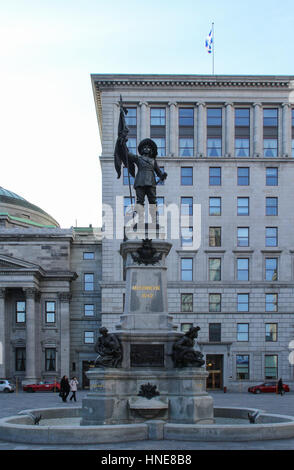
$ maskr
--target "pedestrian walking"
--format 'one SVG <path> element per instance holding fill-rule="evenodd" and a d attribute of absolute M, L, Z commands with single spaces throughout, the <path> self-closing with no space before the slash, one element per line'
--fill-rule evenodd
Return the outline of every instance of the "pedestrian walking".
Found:
<path fill-rule="evenodd" d="M 61 380 L 60 385 L 60 395 L 62 399 L 63 403 L 67 401 L 67 398 L 70 392 L 70 386 L 68 378 L 66 375 L 64 375 Z"/>
<path fill-rule="evenodd" d="M 278 394 L 282 395 L 280 396 L 284 395 L 285 392 L 284 391 L 282 379 L 281 377 L 278 382 Z"/>
<path fill-rule="evenodd" d="M 72 396 L 70 398 L 70 402 L 73 398 L 76 403 L 77 399 L 76 401 L 76 395 L 78 382 L 76 377 L 73 377 L 70 382 L 70 391 L 72 392 Z"/>

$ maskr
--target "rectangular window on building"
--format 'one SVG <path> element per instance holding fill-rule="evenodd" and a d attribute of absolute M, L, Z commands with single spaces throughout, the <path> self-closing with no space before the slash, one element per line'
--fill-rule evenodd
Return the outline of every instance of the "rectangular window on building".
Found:
<path fill-rule="evenodd" d="M 212 293 L 210 294 L 209 295 L 209 311 L 210 313 L 221 312 L 221 294 L 217 293 Z"/>
<path fill-rule="evenodd" d="M 239 380 L 248 380 L 249 378 L 249 355 L 236 355 L 236 379 Z"/>
<path fill-rule="evenodd" d="M 123 185 L 129 185 L 128 170 L 126 167 L 123 167 Z M 130 175 L 129 174 L 130 178 L 130 184 L 133 185 L 134 183 L 134 177 L 133 177 Z"/>
<path fill-rule="evenodd" d="M 265 379 L 277 379 L 278 377 L 278 356 L 276 355 L 265 355 Z"/>
<path fill-rule="evenodd" d="M 192 157 L 194 154 L 194 108 L 179 108 L 179 153 L 180 157 Z"/>
<path fill-rule="evenodd" d="M 18 372 L 25 371 L 26 369 L 26 348 L 24 347 L 17 347 L 15 350 L 15 370 Z"/>
<path fill-rule="evenodd" d="M 212 247 L 220 247 L 221 245 L 221 227 L 209 227 L 209 246 Z"/>
<path fill-rule="evenodd" d="M 150 136 L 153 141 L 157 144 L 158 152 L 158 157 L 166 155 L 166 108 L 157 108 L 153 107 L 150 111 Z"/>
<path fill-rule="evenodd" d="M 86 273 L 88 274 L 84 274 L 84 290 L 87 291 L 93 291 L 94 289 L 94 274 L 92 273 Z"/>
<path fill-rule="evenodd" d="M 46 348 L 45 351 L 45 371 L 48 372 L 56 371 L 56 349 L 54 348 Z"/>
<path fill-rule="evenodd" d="M 278 279 L 278 262 L 277 258 L 265 258 L 265 280 L 270 281 L 277 281 Z"/>
<path fill-rule="evenodd" d="M 264 153 L 264 157 L 268 157 L 270 158 L 278 156 L 278 109 L 271 108 L 263 109 L 263 131 Z"/>
<path fill-rule="evenodd" d="M 85 331 L 84 334 L 84 343 L 87 344 L 93 344 L 94 342 L 94 331 Z"/>
<path fill-rule="evenodd" d="M 54 301 L 46 301 L 45 304 L 45 322 L 48 323 L 55 323 L 56 321 L 56 302 Z"/>
<path fill-rule="evenodd" d="M 249 214 L 249 198 L 247 197 L 238 197 L 237 200 L 237 215 L 240 216 L 248 216 Z"/>
<path fill-rule="evenodd" d="M 267 323 L 265 326 L 265 341 L 268 342 L 275 342 L 277 341 L 278 329 L 278 325 L 275 323 Z"/>
<path fill-rule="evenodd" d="M 276 227 L 266 227 L 265 240 L 265 245 L 268 247 L 274 247 L 278 246 L 278 228 Z"/>
<path fill-rule="evenodd" d="M 192 313 L 193 311 L 193 294 L 191 293 L 182 293 L 181 296 L 181 312 L 186 313 Z"/>
<path fill-rule="evenodd" d="M 86 260 L 93 260 L 95 259 L 94 252 L 84 252 L 83 255 L 83 259 Z"/>
<path fill-rule="evenodd" d="M 190 216 L 194 215 L 193 214 L 193 198 L 191 197 L 182 197 L 181 200 L 181 215 Z"/>
<path fill-rule="evenodd" d="M 220 157 L 222 154 L 222 108 L 208 108 L 207 111 L 207 153 L 208 157 Z"/>
<path fill-rule="evenodd" d="M 85 304 L 84 307 L 84 315 L 87 316 L 94 316 L 94 304 Z"/>
<path fill-rule="evenodd" d="M 241 323 L 237 324 L 237 341 L 244 342 L 248 342 L 249 340 L 249 324 L 247 323 Z"/>
<path fill-rule="evenodd" d="M 269 216 L 277 216 L 278 214 L 278 198 L 276 197 L 266 197 L 266 215 Z"/>
<path fill-rule="evenodd" d="M 182 258 L 181 261 L 181 280 L 184 281 L 192 281 L 193 279 L 193 259 L 191 258 Z"/>
<path fill-rule="evenodd" d="M 221 198 L 219 197 L 210 197 L 209 200 L 209 215 L 212 216 L 220 216 L 221 214 Z"/>
<path fill-rule="evenodd" d="M 221 279 L 221 259 L 219 258 L 209 258 L 209 280 L 212 281 L 220 281 Z"/>
<path fill-rule="evenodd" d="M 193 246 L 193 227 L 181 227 L 181 246 L 184 247 L 189 247 Z"/>
<path fill-rule="evenodd" d="M 217 186 L 221 185 L 221 167 L 210 167 L 209 170 L 209 185 L 212 186 Z"/>
<path fill-rule="evenodd" d="M 249 259 L 247 258 L 237 258 L 237 280 L 242 281 L 248 281 L 249 279 Z"/>
<path fill-rule="evenodd" d="M 266 185 L 269 186 L 278 186 L 278 168 L 274 167 L 269 167 L 267 168 L 266 169 Z"/>
<path fill-rule="evenodd" d="M 186 186 L 192 186 L 193 184 L 193 168 L 191 167 L 181 167 L 181 185 Z"/>
<path fill-rule="evenodd" d="M 16 304 L 16 323 L 25 323 L 26 321 L 26 302 L 24 301 L 17 301 Z"/>
<path fill-rule="evenodd" d="M 129 130 L 128 137 L 127 146 L 130 153 L 135 154 L 137 153 L 137 108 L 135 107 L 127 107 L 127 114 L 125 117 L 126 124 Z"/>
<path fill-rule="evenodd" d="M 249 310 L 249 294 L 247 293 L 241 293 L 237 294 L 237 308 L 238 312 L 248 312 Z"/>
<path fill-rule="evenodd" d="M 209 326 L 209 342 L 221 342 L 221 323 L 210 323 Z"/>
<path fill-rule="evenodd" d="M 238 167 L 237 170 L 237 179 L 238 185 L 247 186 L 250 184 L 250 171 L 248 167 Z"/>
<path fill-rule="evenodd" d="M 274 293 L 270 293 L 265 295 L 265 299 L 266 303 L 265 304 L 265 308 L 266 312 L 277 312 L 278 310 L 278 294 Z"/>
<path fill-rule="evenodd" d="M 248 247 L 249 245 L 249 227 L 238 227 L 237 230 L 237 246 L 240 247 Z"/>
<path fill-rule="evenodd" d="M 235 108 L 235 157 L 249 157 L 250 153 L 250 110 L 247 108 Z"/>

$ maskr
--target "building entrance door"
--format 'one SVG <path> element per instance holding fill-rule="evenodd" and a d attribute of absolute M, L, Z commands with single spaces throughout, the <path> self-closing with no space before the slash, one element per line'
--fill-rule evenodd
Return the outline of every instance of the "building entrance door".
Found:
<path fill-rule="evenodd" d="M 223 386 L 223 355 L 206 355 L 206 369 L 209 373 L 209 375 L 207 379 L 207 389 L 213 390 L 217 390 L 222 388 Z"/>

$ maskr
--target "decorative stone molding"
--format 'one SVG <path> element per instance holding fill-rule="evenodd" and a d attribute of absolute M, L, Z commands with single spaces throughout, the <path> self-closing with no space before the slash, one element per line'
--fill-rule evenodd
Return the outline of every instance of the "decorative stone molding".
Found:
<path fill-rule="evenodd" d="M 40 296 L 40 292 L 35 288 L 23 288 L 24 293 L 25 291 L 26 299 L 32 299 L 37 300 Z"/>
<path fill-rule="evenodd" d="M 58 297 L 60 301 L 61 302 L 69 302 L 71 300 L 72 296 L 73 295 L 69 292 L 60 292 L 62 293 L 58 293 Z"/>
<path fill-rule="evenodd" d="M 243 87 L 252 88 L 290 88 L 290 79 L 278 79 L 274 78 L 254 79 L 239 78 L 233 79 L 229 79 L 225 77 L 217 80 L 206 77 L 201 78 L 196 77 L 193 79 L 180 79 L 178 76 L 166 78 L 147 78 L 141 79 L 136 77 L 125 79 L 113 79 L 106 77 L 104 79 L 94 75 L 92 79 L 97 90 L 103 87 L 152 87 L 195 87 L 199 88 L 224 87 L 245 88 Z"/>

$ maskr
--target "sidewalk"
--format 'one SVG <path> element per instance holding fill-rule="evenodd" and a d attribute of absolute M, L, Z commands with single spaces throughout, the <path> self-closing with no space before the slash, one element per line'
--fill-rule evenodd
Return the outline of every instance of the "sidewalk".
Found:
<path fill-rule="evenodd" d="M 55 449 L 62 450 L 172 450 L 272 450 L 290 450 L 294 449 L 294 437 L 293 439 L 250 442 L 211 442 L 159 441 L 141 441 L 124 443 L 88 445 L 86 446 L 67 445 L 57 446 L 33 445 L 0 441 L 0 450 L 51 450 Z M 256 395 L 248 393 L 213 392 L 209 394 L 213 397 L 215 406 L 246 407 L 258 408 L 267 412 L 277 414 L 284 414 L 294 416 L 294 392 L 287 393 L 283 396 L 272 394 L 264 394 Z M 36 393 L 30 394 L 23 392 L 10 394 L 0 393 L 0 418 L 15 415 L 21 410 L 34 408 L 66 406 L 73 407 L 82 407 L 82 398 L 87 395 L 88 391 L 77 391 L 77 403 L 73 402 L 63 403 L 57 393 Z"/>

